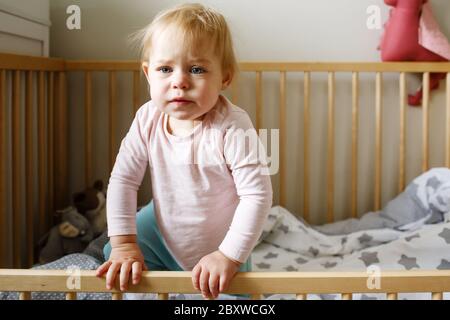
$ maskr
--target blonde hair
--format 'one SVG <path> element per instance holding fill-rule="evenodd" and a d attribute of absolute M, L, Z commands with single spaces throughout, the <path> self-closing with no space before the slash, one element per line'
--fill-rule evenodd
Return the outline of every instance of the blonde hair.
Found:
<path fill-rule="evenodd" d="M 152 42 L 154 35 L 159 29 L 171 26 L 175 26 L 184 39 L 185 43 L 194 44 L 206 38 L 214 44 L 215 52 L 222 62 L 222 72 L 229 72 L 232 79 L 238 68 L 233 46 L 231 34 L 226 21 L 222 14 L 215 10 L 196 3 L 189 4 L 182 4 L 167 10 L 160 12 L 149 25 L 132 35 L 132 40 L 138 42 L 140 48 L 142 61 L 146 61 L 150 55 Z"/>

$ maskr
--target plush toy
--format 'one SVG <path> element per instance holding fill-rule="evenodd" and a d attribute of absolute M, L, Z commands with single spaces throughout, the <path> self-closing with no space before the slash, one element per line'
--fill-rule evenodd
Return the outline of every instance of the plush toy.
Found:
<path fill-rule="evenodd" d="M 450 60 L 450 44 L 445 36 L 440 30 L 438 25 L 432 13 L 430 5 L 427 0 L 383 0 L 387 5 L 395 7 L 390 12 L 390 17 L 388 21 L 385 25 L 385 30 L 380 45 L 381 55 L 382 61 L 428 61 L 433 62 Z M 430 76 L 430 90 L 436 90 L 439 86 L 439 81 L 445 77 L 445 73 L 432 73 Z M 417 106 L 421 105 L 422 97 L 422 87 L 415 94 L 408 96 L 408 103 L 413 106 Z"/>
<path fill-rule="evenodd" d="M 96 237 L 105 231 L 107 223 L 106 212 L 106 199 L 105 195 L 103 191 L 103 183 L 101 180 L 97 180 L 92 187 L 88 188 L 82 192 L 76 193 L 73 196 L 73 203 L 79 213 L 83 214 L 87 218 L 91 224 L 94 233 L 94 237 Z"/>
<path fill-rule="evenodd" d="M 47 263 L 58 259 L 65 255 L 83 251 L 94 237 L 94 234 L 90 222 L 83 215 L 79 213 L 75 207 L 69 207 L 63 210 L 57 211 L 57 214 L 60 215 L 61 223 L 58 225 L 53 227 L 50 231 L 40 242 L 40 246 L 43 246 L 40 251 L 39 258 L 39 263 Z"/>

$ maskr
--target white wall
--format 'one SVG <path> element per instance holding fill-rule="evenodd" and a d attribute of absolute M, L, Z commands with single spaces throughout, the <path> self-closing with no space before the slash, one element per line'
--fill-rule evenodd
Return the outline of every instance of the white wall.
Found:
<path fill-rule="evenodd" d="M 366 24 L 368 16 L 366 10 L 371 4 L 381 7 L 382 23 L 386 21 L 388 9 L 381 0 L 200 0 L 198 2 L 218 8 L 227 18 L 233 33 L 239 60 L 346 61 L 380 61 L 379 53 L 376 49 L 382 30 L 369 30 Z M 51 0 L 51 55 L 71 59 L 135 59 L 138 55 L 127 45 L 127 36 L 150 22 L 157 12 L 180 2 L 172 0 Z M 351 84 L 349 75 L 338 75 L 336 89 L 336 210 L 339 214 L 349 213 L 349 195 L 350 152 Z M 302 203 L 302 118 L 302 75 L 288 75 L 288 124 L 291 129 L 288 133 L 288 208 L 297 213 L 301 213 Z M 312 153 L 311 184 L 312 210 L 319 212 L 326 212 L 325 190 L 326 186 L 326 78 L 324 74 L 312 76 L 312 116 L 320 122 L 312 126 L 311 145 L 317 149 Z M 359 211 L 366 212 L 372 208 L 374 155 L 373 156 L 374 128 L 374 75 L 361 75 L 360 101 L 361 105 Z M 386 74 L 384 83 L 383 148 L 383 204 L 396 194 L 396 179 L 398 135 L 398 79 L 393 75 Z M 70 99 L 71 117 L 71 191 L 83 189 L 83 118 L 79 111 L 83 109 L 82 76 L 78 75 L 69 79 L 72 94 Z M 444 93 L 443 89 L 433 94 L 430 118 L 432 134 L 431 165 L 441 165 L 443 160 Z M 408 108 L 408 151 L 407 177 L 408 181 L 420 172 L 421 120 L 421 109 Z M 265 76 L 264 102 L 266 127 L 277 128 L 278 93 L 277 76 Z M 98 76 L 94 99 L 96 126 L 104 128 L 107 111 L 105 76 Z M 239 104 L 254 117 L 254 77 L 247 75 L 242 78 Z M 434 10 L 444 32 L 450 36 L 450 0 L 432 0 Z M 81 30 L 67 30 L 66 25 L 66 7 L 75 3 L 81 7 Z M 118 80 L 121 91 L 129 94 L 120 94 L 121 110 L 130 110 L 129 79 L 124 76 Z M 101 133 L 94 144 L 106 162 L 105 140 L 107 136 Z M 95 170 L 106 180 L 108 172 L 97 159 Z M 416 78 L 408 75 L 410 93 L 419 83 Z M 277 201 L 278 177 L 274 176 L 275 201 Z M 141 196 L 141 201 L 149 197 L 148 185 L 144 188 L 146 196 Z M 121 127 L 121 137 L 126 133 L 128 122 Z M 325 221 L 323 215 L 314 218 L 313 222 Z"/>
<path fill-rule="evenodd" d="M 49 0 L 0 0 L 0 52 L 14 53 L 19 54 L 43 56 L 48 56 L 49 52 L 49 31 L 50 23 L 49 19 L 50 13 L 49 4 Z"/>

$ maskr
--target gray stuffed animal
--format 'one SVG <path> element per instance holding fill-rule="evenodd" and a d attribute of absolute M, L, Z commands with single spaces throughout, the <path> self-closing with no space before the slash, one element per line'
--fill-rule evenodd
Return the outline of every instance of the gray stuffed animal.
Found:
<path fill-rule="evenodd" d="M 41 243 L 45 243 L 40 253 L 39 258 L 39 263 L 47 263 L 58 259 L 65 255 L 78 252 L 82 252 L 93 238 L 94 234 L 90 222 L 83 215 L 79 213 L 75 207 L 69 207 L 63 210 L 57 211 L 57 213 L 61 215 L 61 223 L 58 225 L 53 227 L 45 237 L 41 241 Z"/>

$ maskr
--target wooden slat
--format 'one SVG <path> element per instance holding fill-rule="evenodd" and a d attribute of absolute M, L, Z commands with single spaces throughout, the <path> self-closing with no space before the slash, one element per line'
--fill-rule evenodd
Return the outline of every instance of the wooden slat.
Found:
<path fill-rule="evenodd" d="M 48 210 L 49 214 L 44 218 L 42 211 L 40 218 L 42 220 L 49 221 L 52 226 L 54 221 L 50 221 L 55 211 L 54 194 L 54 177 L 55 179 L 54 172 L 54 129 L 55 125 L 54 120 L 54 96 L 55 92 L 54 87 L 55 83 L 54 76 L 54 72 L 49 72 L 47 82 L 48 80 L 48 92 L 47 97 L 48 97 L 47 128 L 47 153 L 47 170 L 48 176 L 47 180 L 48 192 Z"/>
<path fill-rule="evenodd" d="M 250 297 L 251 300 L 260 300 L 262 299 L 261 294 L 251 294 Z"/>
<path fill-rule="evenodd" d="M 12 157 L 12 173 L 13 185 L 12 189 L 13 207 L 13 248 L 14 266 L 17 268 L 21 266 L 21 254 L 22 220 L 21 216 L 22 212 L 21 206 L 22 200 L 21 175 L 21 163 L 22 158 L 21 149 L 21 128 L 20 124 L 21 116 L 20 108 L 21 86 L 21 72 L 16 70 L 13 74 L 13 106 L 12 104 L 13 112 L 13 125 L 12 134 L 13 132 L 12 145 L 13 152 Z"/>
<path fill-rule="evenodd" d="M 45 74 L 41 71 L 38 75 L 38 144 L 38 174 L 39 196 L 39 220 L 40 235 L 44 234 L 47 230 L 48 226 L 48 221 L 47 217 L 49 213 L 47 212 L 46 207 L 45 198 L 46 200 L 46 175 L 45 168 L 46 164 L 45 151 L 45 83 Z"/>
<path fill-rule="evenodd" d="M 66 296 L 65 299 L 66 300 L 77 300 L 77 296 L 76 292 L 67 292 L 65 296 Z"/>
<path fill-rule="evenodd" d="M 286 156 L 286 72 L 280 72 L 279 78 L 280 94 L 279 102 L 280 106 L 279 116 L 280 144 L 280 165 L 279 169 L 280 175 L 280 205 L 286 207 L 286 187 L 285 185 L 286 181 L 285 170 L 286 162 L 285 164 Z"/>
<path fill-rule="evenodd" d="M 25 155 L 26 163 L 26 172 L 25 176 L 26 180 L 26 240 L 27 262 L 29 268 L 33 265 L 33 253 L 34 243 L 33 239 L 34 231 L 34 218 L 33 211 L 34 189 L 34 179 L 33 164 L 34 160 L 33 155 L 33 121 L 34 117 L 33 108 L 33 71 L 28 71 L 26 76 L 26 95 L 25 97 L 26 101 L 25 108 L 26 106 L 25 115 L 25 133 L 26 157 Z"/>
<path fill-rule="evenodd" d="M 300 287 L 302 292 L 315 293 L 334 293 L 338 292 L 351 293 L 367 292 L 367 272 L 243 272 L 237 274 L 232 280 L 228 289 L 225 293 L 246 294 L 250 292 L 263 294 L 280 293 L 297 294 Z M 406 270 L 402 271 L 381 272 L 382 288 L 370 290 L 374 293 L 395 292 L 450 292 L 450 270 Z M 0 291 L 16 291 L 67 292 L 67 275 L 66 270 L 7 269 L 0 269 Z M 129 292 L 144 293 L 168 293 L 172 292 L 181 293 L 197 293 L 192 284 L 192 276 L 190 271 L 177 272 L 169 271 L 145 271 L 142 275 L 142 279 L 138 285 L 130 285 Z M 82 287 L 79 292 L 111 292 L 110 290 L 106 290 L 105 279 L 96 277 L 95 270 L 80 270 Z M 115 288 L 112 292 L 119 293 Z M 77 290 L 68 290 L 74 292 Z"/>
<path fill-rule="evenodd" d="M 432 292 L 432 300 L 443 300 L 443 293 L 441 292 Z"/>
<path fill-rule="evenodd" d="M 303 207 L 303 217 L 305 221 L 310 222 L 310 158 L 310 73 L 305 71 L 304 76 L 304 119 L 303 123 L 304 131 L 304 165 L 303 172 L 304 176 L 303 183 L 304 198 Z"/>
<path fill-rule="evenodd" d="M 115 292 L 117 293 L 112 293 L 112 300 L 122 300 L 123 298 L 123 294 L 119 292 Z"/>
<path fill-rule="evenodd" d="M 138 61 L 103 61 L 105 60 L 99 61 L 84 61 L 81 60 L 77 61 L 65 61 L 65 70 L 68 71 L 141 71 L 141 63 Z"/>
<path fill-rule="evenodd" d="M 406 151 L 406 98 L 407 100 L 406 91 L 406 76 L 403 71 L 400 75 L 400 82 L 399 86 L 400 92 L 399 91 L 400 107 L 400 139 L 399 152 L 399 186 L 398 191 L 399 193 L 403 191 L 405 187 L 405 179 L 406 173 L 405 169 Z"/>
<path fill-rule="evenodd" d="M 376 88 L 375 111 L 375 179 L 374 202 L 374 210 L 376 211 L 380 210 L 381 206 L 381 184 L 382 162 L 382 75 L 379 71 L 376 74 Z"/>
<path fill-rule="evenodd" d="M 429 96 L 430 88 L 429 90 L 430 82 L 430 73 L 426 71 L 423 75 L 423 91 L 422 108 L 423 114 L 422 121 L 423 119 L 422 130 L 422 172 L 428 171 L 429 167 Z"/>
<path fill-rule="evenodd" d="M 57 83 L 57 109 L 55 115 L 55 156 L 55 201 L 55 207 L 60 208 L 64 208 L 69 204 L 68 183 L 68 125 L 67 96 L 66 89 L 67 91 L 66 72 L 58 72 Z"/>
<path fill-rule="evenodd" d="M 334 125 L 335 91 L 335 79 L 334 72 L 328 72 L 328 105 L 327 136 L 327 222 L 334 222 L 334 143 Z"/>
<path fill-rule="evenodd" d="M 352 300 L 353 296 L 352 293 L 342 293 L 342 300 Z"/>
<path fill-rule="evenodd" d="M 115 161 L 116 151 L 116 140 L 115 136 L 117 131 L 117 77 L 116 72 L 109 72 L 109 172 L 111 172 Z"/>
<path fill-rule="evenodd" d="M 168 300 L 169 294 L 167 293 L 158 293 L 157 295 L 157 299 L 160 300 Z"/>
<path fill-rule="evenodd" d="M 6 169 L 7 158 L 6 155 L 6 127 L 7 123 L 6 114 L 6 70 L 0 70 L 0 266 L 6 267 L 6 234 L 7 236 L 6 217 L 7 212 L 6 203 L 6 176 L 7 178 Z"/>
<path fill-rule="evenodd" d="M 31 300 L 31 292 L 20 292 L 19 295 L 19 300 Z"/>
<path fill-rule="evenodd" d="M 92 175 L 92 75 L 90 71 L 86 71 L 85 74 L 85 186 L 88 187 L 91 185 Z"/>
<path fill-rule="evenodd" d="M 64 70 L 65 66 L 64 60 L 60 59 L 40 57 L 20 55 L 12 54 L 0 53 L 0 69 L 12 70 L 16 71 L 53 71 Z"/>
<path fill-rule="evenodd" d="M 307 300 L 307 294 L 296 294 L 296 300 Z"/>
<path fill-rule="evenodd" d="M 449 169 L 450 167 L 450 71 L 448 74 L 447 72 L 446 83 L 446 165 Z"/>
<path fill-rule="evenodd" d="M 260 72 L 256 72 L 256 129 L 258 133 L 261 128 L 263 123 L 263 119 L 262 98 L 262 73 Z"/>
<path fill-rule="evenodd" d="M 388 293 L 386 294 L 387 300 L 397 300 L 398 298 L 398 294 L 396 293 Z"/>
<path fill-rule="evenodd" d="M 351 174 L 351 217 L 356 218 L 358 215 L 357 208 L 358 190 L 357 186 L 358 180 L 358 132 L 359 128 L 358 124 L 359 118 L 359 75 L 357 72 L 353 72 L 352 75 L 352 151 Z"/>
<path fill-rule="evenodd" d="M 134 71 L 133 74 L 133 108 L 134 114 L 136 113 L 139 108 L 141 104 L 140 95 L 140 72 L 138 71 Z"/>
<path fill-rule="evenodd" d="M 449 72 L 450 68 L 450 63 L 434 62 L 263 62 L 248 62 L 242 61 L 239 65 L 239 70 L 246 72 L 254 72 L 258 71 L 267 72 L 271 71 L 276 72 L 282 71 L 289 72 L 298 71 L 303 72 L 307 71 L 312 72 Z"/>

